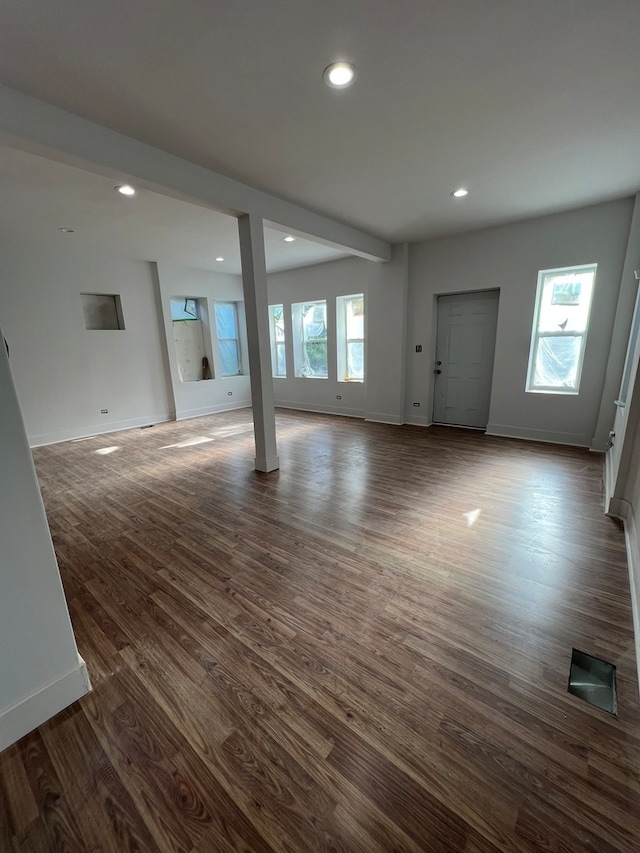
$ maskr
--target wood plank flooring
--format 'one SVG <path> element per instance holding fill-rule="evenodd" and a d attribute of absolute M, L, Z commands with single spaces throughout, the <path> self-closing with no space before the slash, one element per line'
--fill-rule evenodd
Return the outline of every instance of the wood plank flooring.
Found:
<path fill-rule="evenodd" d="M 397 427 L 287 411 L 277 414 L 281 470 L 268 476 L 254 473 L 251 413 L 247 410 L 40 448 L 34 454 L 77 639 L 95 687 L 93 693 L 0 755 L 0 849 L 4 851 L 276 851 L 460 851 L 472 853 L 547 851 L 640 851 L 640 720 L 623 531 L 602 513 L 602 458 L 585 451 L 493 438 L 460 429 Z M 573 646 L 617 664 L 619 709 L 617 719 L 566 693 L 570 654 Z"/>

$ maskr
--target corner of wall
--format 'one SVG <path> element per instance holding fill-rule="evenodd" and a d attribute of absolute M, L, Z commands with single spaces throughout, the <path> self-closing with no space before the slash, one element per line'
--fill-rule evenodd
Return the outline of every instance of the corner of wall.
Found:
<path fill-rule="evenodd" d="M 79 654 L 77 666 L 70 672 L 48 685 L 28 696 L 0 713 L 0 752 L 30 732 L 91 691 L 91 685 L 85 662 Z"/>
<path fill-rule="evenodd" d="M 629 578 L 633 622 L 636 665 L 640 684 L 640 546 L 638 535 L 638 530 L 633 505 L 625 501 L 620 501 L 621 514 L 624 521 L 625 538 L 629 570 Z"/>

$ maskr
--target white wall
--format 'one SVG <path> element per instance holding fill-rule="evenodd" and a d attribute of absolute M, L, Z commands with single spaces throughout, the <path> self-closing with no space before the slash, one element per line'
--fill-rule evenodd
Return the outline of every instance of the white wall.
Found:
<path fill-rule="evenodd" d="M 184 267 L 175 267 L 164 264 L 153 264 L 157 286 L 159 290 L 164 327 L 164 336 L 174 403 L 173 409 L 178 420 L 251 405 L 251 398 L 245 321 L 243 311 L 243 293 L 241 277 Z M 196 382 L 182 382 L 179 374 L 174 344 L 170 305 L 170 299 L 175 296 L 195 297 L 206 301 L 209 326 L 215 327 L 214 305 L 216 300 L 237 302 L 239 306 L 239 322 L 244 375 L 232 377 L 225 377 Z M 216 376 L 220 376 L 217 349 L 213 346 L 211 367 Z"/>
<path fill-rule="evenodd" d="M 590 446 L 598 420 L 633 203 L 630 198 L 454 237 L 411 245 L 409 263 L 409 353 L 407 365 L 407 422 L 429 423 L 431 419 L 435 341 L 435 309 L 437 294 L 500 288 L 500 302 L 488 432 L 498 434 L 586 446 Z M 525 393 L 525 385 L 538 270 L 598 262 L 598 271 L 579 396 L 567 396 Z M 420 402 L 420 416 L 416 417 L 412 402 Z M 414 344 L 422 343 L 424 352 L 416 354 Z"/>
<path fill-rule="evenodd" d="M 13 373 L 29 441 L 34 446 L 169 419 L 171 410 L 158 306 L 149 263 L 125 258 L 105 249 L 86 246 L 73 235 L 57 235 L 58 241 L 1 246 L 2 258 L 0 317 L 10 348 Z M 86 331 L 80 294 L 84 292 L 120 293 L 126 329 L 122 331 Z"/>
<path fill-rule="evenodd" d="M 404 330 L 406 310 L 407 264 L 407 247 L 402 245 L 394 247 L 391 263 L 381 264 L 356 258 L 351 258 L 269 275 L 268 284 L 270 304 L 283 304 L 287 326 L 287 378 L 274 378 L 274 388 L 277 406 L 363 417 L 373 420 L 395 423 L 402 423 Z M 291 327 L 291 304 L 297 302 L 327 299 L 328 319 L 329 379 L 295 378 L 294 373 Z M 364 383 L 337 381 L 335 325 L 336 296 L 365 293 L 366 363 Z"/>
<path fill-rule="evenodd" d="M 83 661 L 78 654 L 33 464 L 13 384 L 5 348 L 0 346 L 0 471 L 0 590 L 0 751 L 87 692 L 90 687 Z"/>

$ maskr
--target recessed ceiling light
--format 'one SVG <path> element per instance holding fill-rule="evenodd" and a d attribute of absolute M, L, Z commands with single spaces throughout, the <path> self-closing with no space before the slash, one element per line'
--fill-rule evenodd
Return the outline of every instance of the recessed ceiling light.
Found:
<path fill-rule="evenodd" d="M 135 195 L 136 191 L 132 186 L 128 184 L 119 185 L 114 188 L 121 194 L 127 196 L 131 196 Z"/>
<path fill-rule="evenodd" d="M 455 198 L 462 198 L 468 195 L 469 193 L 468 189 L 463 188 L 459 188 L 457 189 L 451 193 L 451 196 Z"/>
<path fill-rule="evenodd" d="M 62 226 L 57 228 L 58 231 L 69 234 L 74 233 L 74 229 L 73 229 L 69 227 L 64 227 Z"/>
<path fill-rule="evenodd" d="M 222 257 L 217 257 L 214 259 L 218 262 L 223 262 L 224 260 L 224 258 Z"/>
<path fill-rule="evenodd" d="M 283 238 L 285 242 L 294 242 L 296 238 L 290 235 L 289 235 Z"/>
<path fill-rule="evenodd" d="M 323 71 L 323 78 L 326 85 L 333 88 L 346 88 L 354 82 L 356 74 L 355 67 L 349 63 L 345 62 L 338 62 L 330 65 Z"/>

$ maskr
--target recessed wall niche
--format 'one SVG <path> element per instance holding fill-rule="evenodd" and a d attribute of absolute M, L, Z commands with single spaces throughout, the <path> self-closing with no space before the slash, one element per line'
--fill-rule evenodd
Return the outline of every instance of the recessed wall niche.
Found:
<path fill-rule="evenodd" d="M 116 294 L 81 293 L 86 330 L 125 330 L 120 296 Z"/>
<path fill-rule="evenodd" d="M 170 298 L 173 337 L 178 371 L 181 383 L 213 379 L 212 368 L 213 362 L 211 348 L 211 336 L 206 299 L 179 296 Z"/>

